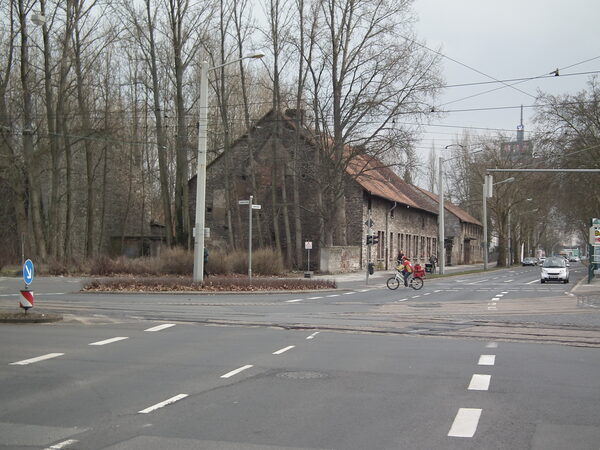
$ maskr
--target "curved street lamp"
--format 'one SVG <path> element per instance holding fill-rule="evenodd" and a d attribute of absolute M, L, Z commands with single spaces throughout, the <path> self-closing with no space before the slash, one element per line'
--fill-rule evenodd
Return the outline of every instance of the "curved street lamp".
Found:
<path fill-rule="evenodd" d="M 208 72 L 228 65 L 233 64 L 245 59 L 257 59 L 266 56 L 262 53 L 256 53 L 209 68 L 208 61 L 203 61 L 201 65 L 200 97 L 199 106 L 199 119 L 198 142 L 196 195 L 194 260 L 193 277 L 194 282 L 203 282 L 204 266 L 205 211 L 206 189 L 206 161 L 207 133 L 208 85 Z"/>

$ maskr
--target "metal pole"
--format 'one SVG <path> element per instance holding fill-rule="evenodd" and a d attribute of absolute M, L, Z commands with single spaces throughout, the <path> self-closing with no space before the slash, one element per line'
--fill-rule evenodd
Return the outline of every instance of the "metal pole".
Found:
<path fill-rule="evenodd" d="M 488 270 L 488 234 L 487 225 L 488 227 L 487 220 L 487 196 L 488 190 L 487 185 L 489 182 L 489 177 L 486 175 L 484 179 L 483 190 L 483 235 L 484 257 L 484 270 Z"/>
<path fill-rule="evenodd" d="M 445 239 L 444 220 L 444 200 L 443 177 L 443 158 L 439 156 L 438 179 L 439 202 L 438 225 L 438 236 L 439 240 L 438 244 L 439 252 L 438 261 L 439 273 L 444 275 L 445 269 L 445 247 L 444 243 Z"/>
<path fill-rule="evenodd" d="M 368 286 L 369 276 L 369 270 L 371 259 L 371 244 L 367 244 L 367 257 L 366 278 L 366 283 Z M 368 214 L 368 221 L 367 236 L 371 236 L 371 210 L 369 207 Z"/>
<path fill-rule="evenodd" d="M 206 175 L 207 122 L 208 96 L 208 61 L 203 61 L 201 65 L 200 95 L 199 108 L 198 150 L 197 161 L 196 198 L 195 225 L 194 267 L 193 274 L 193 278 L 194 282 L 203 282 L 204 264 L 204 240 L 205 218 Z"/>
<path fill-rule="evenodd" d="M 512 251 L 511 234 L 510 213 L 510 207 L 508 210 L 507 224 L 508 232 L 508 267 L 512 267 Z"/>
<path fill-rule="evenodd" d="M 254 196 L 250 195 L 249 200 L 249 231 L 248 235 L 249 235 L 248 247 L 249 251 L 248 260 L 248 275 L 251 280 L 252 276 L 252 209 L 253 197 Z"/>

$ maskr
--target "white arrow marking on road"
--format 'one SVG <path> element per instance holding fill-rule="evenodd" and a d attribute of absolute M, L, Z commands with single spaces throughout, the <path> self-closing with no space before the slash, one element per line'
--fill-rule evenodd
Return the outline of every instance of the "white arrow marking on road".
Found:
<path fill-rule="evenodd" d="M 452 437 L 473 437 L 476 431 L 477 427 L 482 411 L 482 409 L 472 408 L 460 408 L 455 418 L 448 435 Z"/>
<path fill-rule="evenodd" d="M 469 385 L 468 390 L 473 390 L 488 391 L 491 379 L 491 375 L 473 374 L 472 378 Z"/>
<path fill-rule="evenodd" d="M 162 402 L 156 404 L 140 411 L 137 412 L 141 414 L 146 414 L 163 407 L 169 404 L 171 404 L 188 396 L 188 394 L 180 394 L 173 397 Z"/>
<path fill-rule="evenodd" d="M 177 324 L 163 324 L 150 328 L 149 328 L 144 331 L 153 332 L 160 331 L 174 326 Z"/>
<path fill-rule="evenodd" d="M 99 346 L 100 346 L 123 340 L 128 339 L 128 337 L 116 337 L 114 338 L 113 338 L 88 344 L 88 345 Z"/>
<path fill-rule="evenodd" d="M 252 367 L 254 366 L 252 365 L 246 365 L 244 366 L 239 368 L 225 374 L 220 377 L 222 378 L 228 378 Z"/>
<path fill-rule="evenodd" d="M 281 349 L 277 351 L 272 353 L 274 355 L 279 355 L 285 352 L 294 348 L 296 346 L 292 345 Z"/>
<path fill-rule="evenodd" d="M 478 360 L 478 365 L 486 365 L 491 366 L 495 365 L 495 356 L 497 355 L 480 355 L 479 362 Z"/>
<path fill-rule="evenodd" d="M 53 358 L 64 355 L 64 353 L 52 353 L 48 354 L 33 358 L 16 362 L 11 363 L 8 365 L 26 365 Z"/>

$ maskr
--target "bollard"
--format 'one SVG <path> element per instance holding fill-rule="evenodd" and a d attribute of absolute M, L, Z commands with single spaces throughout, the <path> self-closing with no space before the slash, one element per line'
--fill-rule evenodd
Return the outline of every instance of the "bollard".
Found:
<path fill-rule="evenodd" d="M 33 307 L 34 302 L 34 298 L 33 291 L 26 289 L 24 290 L 20 290 L 20 294 L 21 294 L 19 303 L 19 307 L 25 310 L 25 313 L 27 313 L 27 310 Z"/>

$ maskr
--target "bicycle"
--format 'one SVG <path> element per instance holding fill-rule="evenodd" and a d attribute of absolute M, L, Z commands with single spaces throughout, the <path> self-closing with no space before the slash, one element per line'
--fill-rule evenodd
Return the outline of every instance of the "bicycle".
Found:
<path fill-rule="evenodd" d="M 396 290 L 399 286 L 404 284 L 404 277 L 400 271 L 396 271 L 395 275 L 389 278 L 386 283 L 388 288 L 391 290 Z M 423 278 L 415 276 L 412 272 L 408 278 L 407 283 L 408 281 L 408 287 L 418 290 L 422 288 L 424 284 Z"/>

